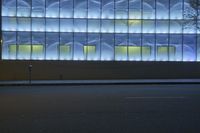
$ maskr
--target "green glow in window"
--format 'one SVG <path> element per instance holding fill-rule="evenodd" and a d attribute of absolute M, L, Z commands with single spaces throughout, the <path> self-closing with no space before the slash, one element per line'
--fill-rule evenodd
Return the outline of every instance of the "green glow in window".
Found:
<path fill-rule="evenodd" d="M 9 44 L 9 55 L 12 56 L 16 56 L 17 46 L 15 44 L 11 44 L 10 46 Z"/>
<path fill-rule="evenodd" d="M 43 53 L 43 49 L 44 49 L 43 45 L 38 45 L 34 44 L 33 46 L 32 44 L 32 54 L 35 55 L 42 55 Z"/>
<path fill-rule="evenodd" d="M 95 54 L 96 52 L 96 46 L 88 45 L 89 46 L 84 46 L 84 54 Z"/>
<path fill-rule="evenodd" d="M 115 46 L 115 54 L 118 55 L 127 55 L 127 46 Z"/>
<path fill-rule="evenodd" d="M 60 45 L 60 56 L 65 56 L 70 54 L 71 50 L 71 49 L 70 45 Z"/>
<path fill-rule="evenodd" d="M 158 46 L 157 50 L 157 54 L 160 55 L 167 55 L 168 53 L 168 47 L 166 46 Z"/>
<path fill-rule="evenodd" d="M 158 55 L 161 55 L 168 54 L 168 48 L 169 50 L 169 54 L 171 55 L 175 55 L 175 47 L 171 46 L 170 47 L 166 46 L 158 46 L 157 52 L 158 50 Z"/>
<path fill-rule="evenodd" d="M 128 48 L 129 56 L 132 57 L 136 57 L 140 56 L 141 51 L 141 47 L 139 46 L 129 46 Z"/>
<path fill-rule="evenodd" d="M 20 55 L 30 55 L 31 51 L 31 45 L 25 44 L 22 44 L 18 45 L 18 51 Z"/>

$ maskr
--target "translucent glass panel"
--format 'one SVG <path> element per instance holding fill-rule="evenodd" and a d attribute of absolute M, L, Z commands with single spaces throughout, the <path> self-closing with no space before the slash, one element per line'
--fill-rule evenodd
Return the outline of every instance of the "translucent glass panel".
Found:
<path fill-rule="evenodd" d="M 2 0 L 2 16 L 16 16 L 17 7 L 15 6 L 17 5 L 16 2 L 17 4 L 16 0 Z"/>
<path fill-rule="evenodd" d="M 115 33 L 127 33 L 128 31 L 128 21 L 126 20 L 121 19 L 123 20 L 118 19 L 120 20 L 115 20 Z"/>
<path fill-rule="evenodd" d="M 102 0 L 102 16 L 100 16 L 104 19 L 113 19 L 115 15 L 114 14 L 114 0 Z"/>
<path fill-rule="evenodd" d="M 58 60 L 58 53 L 59 39 L 59 34 L 57 33 L 46 33 L 46 59 L 49 60 Z"/>
<path fill-rule="evenodd" d="M 17 23 L 16 20 L 17 22 L 16 18 L 4 17 L 2 17 L 2 30 L 5 31 L 16 31 L 17 27 Z"/>
<path fill-rule="evenodd" d="M 197 34 L 200 34 L 200 19 L 198 20 L 197 21 L 197 25 L 196 23 L 197 29 L 196 28 L 197 32 L 196 30 Z"/>
<path fill-rule="evenodd" d="M 183 15 L 184 19 L 192 19 L 194 18 L 192 17 L 197 15 L 197 10 L 192 7 L 195 6 L 195 4 L 194 6 L 195 2 L 200 2 L 200 1 L 196 0 L 184 0 L 184 5 L 183 9 L 184 11 Z"/>
<path fill-rule="evenodd" d="M 84 53 L 84 46 L 88 45 L 87 44 L 86 34 L 84 33 L 75 33 L 74 36 L 74 56 L 73 54 L 74 60 L 86 60 L 86 55 Z"/>
<path fill-rule="evenodd" d="M 188 34 L 186 33 L 193 34 L 197 32 L 197 30 L 196 21 L 195 23 L 196 19 L 195 21 L 193 20 L 185 20 L 183 24 L 183 33 Z"/>
<path fill-rule="evenodd" d="M 73 56 L 73 34 L 71 33 L 61 33 L 60 36 L 60 45 L 58 46 L 59 48 L 59 59 L 62 60 L 72 60 Z"/>
<path fill-rule="evenodd" d="M 17 22 L 18 26 L 17 24 L 17 30 L 20 31 L 31 31 L 31 19 L 29 18 L 17 18 Z"/>
<path fill-rule="evenodd" d="M 141 19 L 142 15 L 142 1 L 140 0 L 129 0 L 129 19 Z"/>
<path fill-rule="evenodd" d="M 166 34 L 159 34 L 161 35 L 157 35 L 156 38 L 156 60 L 159 61 L 168 61 L 169 52 L 168 39 L 168 35 Z M 172 50 L 173 53 L 170 54 L 175 54 Z"/>
<path fill-rule="evenodd" d="M 32 4 L 31 2 L 32 6 L 32 12 L 31 16 L 34 17 L 44 17 L 45 15 L 45 0 L 32 0 Z"/>
<path fill-rule="evenodd" d="M 169 14 L 170 12 L 169 11 L 170 1 L 168 0 L 156 0 L 156 19 L 168 19 L 169 18 Z"/>
<path fill-rule="evenodd" d="M 153 20 L 143 20 L 143 33 L 155 33 L 155 21 Z"/>
<path fill-rule="evenodd" d="M 196 61 L 196 35 L 184 35 L 183 38 L 183 61 Z"/>
<path fill-rule="evenodd" d="M 114 60 L 114 34 L 102 34 L 101 39 L 101 60 L 106 60 L 106 61 L 110 60 Z"/>
<path fill-rule="evenodd" d="M 143 19 L 155 19 L 155 9 L 156 5 L 155 4 L 155 0 L 143 0 Z"/>
<path fill-rule="evenodd" d="M 171 20 L 170 23 L 170 33 L 173 33 L 171 34 L 176 33 L 182 33 L 183 31 L 183 21 L 179 20 L 178 21 L 176 20 Z"/>
<path fill-rule="evenodd" d="M 169 21 L 165 20 L 157 20 L 156 23 L 156 33 L 169 33 Z"/>
<path fill-rule="evenodd" d="M 49 32 L 59 32 L 59 19 L 46 19 L 46 31 Z"/>
<path fill-rule="evenodd" d="M 72 0 L 60 0 L 60 18 L 73 18 L 73 5 L 74 7 L 73 2 Z"/>
<path fill-rule="evenodd" d="M 32 0 L 17 0 L 17 16 L 20 17 L 30 17 L 31 13 L 31 6 Z"/>
<path fill-rule="evenodd" d="M 75 19 L 74 22 L 74 32 L 87 32 L 87 23 L 86 19 Z"/>
<path fill-rule="evenodd" d="M 59 0 L 46 0 L 46 17 L 57 18 L 59 17 Z"/>
<path fill-rule="evenodd" d="M 175 55 L 171 54 L 172 52 L 173 51 L 169 51 L 169 61 L 182 61 L 182 53 L 183 55 L 182 51 L 183 47 L 182 43 L 183 45 L 182 35 L 180 34 L 170 34 L 169 47 L 174 47 L 175 49 Z"/>
<path fill-rule="evenodd" d="M 128 28 L 129 33 L 141 33 L 141 30 L 142 26 L 141 28 L 142 24 L 142 20 L 130 20 L 132 19 L 128 20 L 128 24 L 129 30 Z"/>
<path fill-rule="evenodd" d="M 171 0 L 170 3 L 170 19 L 182 19 L 183 17 L 183 1 L 185 0 Z"/>
<path fill-rule="evenodd" d="M 86 18 L 87 16 L 87 1 L 85 0 L 74 0 L 74 18 Z"/>
<path fill-rule="evenodd" d="M 142 58 L 141 52 L 142 52 L 141 48 L 142 50 L 141 41 L 142 41 L 141 38 L 141 34 L 129 34 L 129 39 L 128 44 L 129 42 L 128 51 L 128 60 L 133 61 L 141 61 L 141 56 Z"/>
<path fill-rule="evenodd" d="M 155 34 L 145 34 L 143 35 L 142 46 L 142 60 L 145 61 L 154 61 L 155 59 Z"/>
<path fill-rule="evenodd" d="M 95 19 L 91 20 L 88 20 L 88 32 L 90 33 L 91 32 L 100 33 L 101 29 L 100 28 L 100 20 L 96 20 Z"/>
<path fill-rule="evenodd" d="M 101 12 L 101 0 L 88 0 L 88 18 L 100 18 Z"/>
<path fill-rule="evenodd" d="M 101 31 L 103 33 L 114 33 L 114 22 L 115 24 L 114 20 L 102 20 L 101 23 L 102 24 Z"/>
<path fill-rule="evenodd" d="M 43 60 L 45 57 L 45 33 L 38 32 L 34 32 L 33 34 L 32 32 L 32 50 L 31 59 L 36 60 Z"/>
<path fill-rule="evenodd" d="M 37 32 L 45 32 L 45 19 L 43 18 L 32 18 L 32 31 Z"/>
<path fill-rule="evenodd" d="M 100 41 L 100 34 L 88 34 L 88 41 L 84 51 L 86 52 L 84 52 L 86 55 L 87 60 L 100 60 L 100 52 L 101 48 Z"/>
<path fill-rule="evenodd" d="M 200 35 L 198 33 L 197 38 L 197 61 L 200 61 Z"/>
<path fill-rule="evenodd" d="M 73 19 L 60 19 L 60 32 L 73 32 L 73 27 L 74 29 L 73 23 Z"/>
<path fill-rule="evenodd" d="M 128 49 L 127 44 L 128 46 L 128 34 L 115 34 L 115 60 L 127 60 L 128 58 Z"/>
<path fill-rule="evenodd" d="M 2 35 L 3 42 L 2 47 L 2 58 L 5 59 L 16 59 L 17 52 L 15 51 L 17 51 L 16 42 L 17 44 L 16 39 L 17 39 L 16 37 L 16 33 L 14 32 L 3 32 Z"/>
<path fill-rule="evenodd" d="M 31 58 L 31 36 L 30 32 L 18 32 L 17 37 L 17 59 L 24 60 L 30 60 Z"/>
<path fill-rule="evenodd" d="M 115 18 L 118 19 L 127 19 L 128 17 L 128 1 L 126 0 L 115 0 Z"/>

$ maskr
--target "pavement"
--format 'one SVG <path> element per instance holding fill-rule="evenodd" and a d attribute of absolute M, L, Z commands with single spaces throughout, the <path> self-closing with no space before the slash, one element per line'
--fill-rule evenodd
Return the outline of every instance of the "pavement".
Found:
<path fill-rule="evenodd" d="M 102 84 L 100 85 L 66 85 L 18 86 L 0 86 L 0 133 L 199 133 L 200 129 L 200 84 L 119 84 L 115 85 L 111 84 Z"/>
<path fill-rule="evenodd" d="M 121 79 L 117 80 L 4 80 L 0 80 L 0 86 L 11 86 L 34 85 L 104 85 L 102 84 L 106 85 L 128 84 L 200 84 L 200 79 Z"/>

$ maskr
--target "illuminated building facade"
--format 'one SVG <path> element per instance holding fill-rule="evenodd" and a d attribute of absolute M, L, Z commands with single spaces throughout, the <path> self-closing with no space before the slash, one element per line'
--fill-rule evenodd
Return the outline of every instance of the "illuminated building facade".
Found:
<path fill-rule="evenodd" d="M 200 32 L 198 24 L 199 20 L 198 11 L 192 5 L 191 0 L 2 0 L 2 59 L 7 60 L 79 60 L 114 61 L 200 61 Z M 195 20 L 191 15 L 197 16 Z"/>

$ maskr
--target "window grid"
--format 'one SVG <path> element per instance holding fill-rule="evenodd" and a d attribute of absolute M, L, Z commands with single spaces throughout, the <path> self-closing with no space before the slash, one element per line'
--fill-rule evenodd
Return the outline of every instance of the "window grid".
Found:
<path fill-rule="evenodd" d="M 153 35 L 154 38 L 153 43 L 151 46 L 153 48 L 149 51 L 153 52 L 153 59 L 148 61 L 177 61 L 175 60 L 171 60 L 170 57 L 171 35 L 176 34 L 180 34 L 182 38 L 181 42 L 182 42 L 181 46 L 182 50 L 181 54 L 182 54 L 180 61 L 191 61 L 184 59 L 184 54 L 188 54 L 184 50 L 185 44 L 183 44 L 184 36 L 188 34 L 189 35 L 194 36 L 196 40 L 194 46 L 195 58 L 194 56 L 196 62 L 199 57 L 198 48 L 199 50 L 198 43 L 199 43 L 198 38 L 198 33 L 196 28 L 195 32 L 185 33 L 184 24 L 185 17 L 184 12 L 186 9 L 185 4 L 186 0 L 182 0 L 182 15 L 181 19 L 174 19 L 176 18 L 171 19 L 172 12 L 170 7 L 172 0 L 168 0 L 169 7 L 168 12 L 168 19 L 157 19 L 157 4 L 158 0 L 154 0 L 154 4 L 155 8 L 153 12 L 154 12 L 154 17 L 150 19 L 144 18 L 144 0 L 141 0 L 141 19 L 136 18 L 132 19 L 117 18 L 116 10 L 117 8 L 116 3 L 119 0 L 114 0 L 114 19 L 108 18 L 102 18 L 102 10 L 104 5 L 102 4 L 103 0 L 99 0 L 100 4 L 100 18 L 89 18 L 88 11 L 89 5 L 89 1 L 85 0 L 86 4 L 87 2 L 86 13 L 87 13 L 85 18 L 79 17 L 81 18 L 75 18 L 75 5 L 73 0 L 73 18 L 65 17 L 60 17 L 60 15 L 56 18 L 47 16 L 43 17 L 45 22 L 45 31 L 48 26 L 46 21 L 50 19 L 54 20 L 58 20 L 58 26 L 57 30 L 52 33 L 57 33 L 59 37 L 59 41 L 57 49 L 58 50 L 57 59 L 61 59 L 60 55 L 60 40 L 61 36 L 60 35 L 61 19 L 73 19 L 73 27 L 76 20 L 86 20 L 86 30 L 84 31 L 75 32 L 74 30 L 71 32 L 66 31 L 61 33 L 72 33 L 73 35 L 72 55 L 73 55 L 72 59 L 73 61 L 75 56 L 75 52 L 74 44 L 75 40 L 74 36 L 80 33 L 84 33 L 86 37 L 86 44 L 82 44 L 83 46 L 88 45 L 88 34 L 100 34 L 100 55 L 98 60 L 102 60 L 102 34 L 114 34 L 113 56 L 114 55 L 112 60 L 117 60 L 116 58 L 115 47 L 117 46 L 116 41 L 116 34 L 126 34 L 126 50 L 127 56 L 125 60 L 129 60 L 130 58 L 129 50 L 130 40 L 130 34 L 139 34 L 136 32 L 130 32 L 130 24 L 135 23 L 141 23 L 140 27 L 141 35 L 141 41 L 140 56 L 140 61 L 143 61 L 143 51 L 145 46 L 143 38 L 144 35 Z M 30 59 L 32 59 L 33 51 L 33 41 L 32 34 L 36 32 L 43 32 L 45 35 L 44 54 L 44 59 L 47 59 L 47 39 L 47 34 L 52 32 L 32 31 L 33 27 L 32 20 L 36 18 L 42 18 L 40 17 L 31 17 L 32 12 L 32 8 L 30 10 L 30 17 L 19 16 L 18 11 L 19 8 L 14 8 L 16 9 L 16 16 L 2 16 L 1 19 L 8 18 L 17 18 L 16 24 L 18 27 L 19 23 L 18 18 L 30 18 L 30 27 L 31 27 L 30 31 L 18 31 L 16 28 L 16 31 L 11 31 L 4 28 L 5 23 L 2 23 L 2 29 L 1 36 L 3 36 L 4 32 L 16 32 L 16 57 L 18 60 L 19 44 L 18 44 L 19 40 L 18 34 L 24 32 L 30 33 L 31 44 L 31 52 Z M 167 35 L 167 48 L 167 60 L 159 60 L 158 53 L 157 55 L 158 50 L 158 46 L 157 41 L 159 34 Z M 93 32 L 89 32 L 88 28 L 89 26 L 88 24 L 89 20 L 100 20 L 100 33 Z M 182 21 L 182 33 L 171 33 L 170 28 L 171 30 L 171 21 L 177 21 L 175 22 Z M 156 29 L 159 21 L 167 21 L 167 27 L 168 33 L 158 33 Z M 114 28 L 112 32 L 103 32 L 101 28 L 105 26 L 101 23 L 107 19 L 112 24 Z M 144 26 L 144 22 L 150 22 L 150 20 L 154 23 L 154 27 L 151 32 L 144 32 L 145 27 Z M 119 23 L 125 23 L 127 28 L 126 33 L 122 32 L 117 32 L 116 30 Z M 127 10 L 126 15 L 130 18 L 130 7 L 129 5 L 132 0 L 128 0 Z M 61 0 L 56 0 L 59 4 L 59 14 L 61 13 L 61 6 L 60 4 Z M 86 54 L 83 60 L 88 60 L 88 47 Z M 47 0 L 45 2 L 45 15 L 47 10 Z M 193 26 L 197 27 L 197 22 L 200 19 L 196 19 L 195 25 Z M 2 59 L 9 59 L 9 57 L 4 57 L 2 54 Z M 17 0 L 16 5 L 18 7 L 19 3 Z M 32 1 L 30 1 L 30 6 L 32 7 Z M 197 9 L 197 15 L 200 13 Z M 3 39 L 3 46 L 4 44 L 4 37 Z"/>

